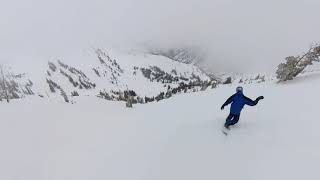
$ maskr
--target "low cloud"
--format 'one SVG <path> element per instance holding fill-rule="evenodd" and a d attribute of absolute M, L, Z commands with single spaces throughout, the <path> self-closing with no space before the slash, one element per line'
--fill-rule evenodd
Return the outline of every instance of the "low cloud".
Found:
<path fill-rule="evenodd" d="M 69 56 L 91 46 L 116 47 L 134 47 L 144 44 L 150 44 L 161 47 L 198 46 L 208 51 L 207 63 L 218 71 L 235 71 L 239 72 L 254 71 L 269 71 L 288 55 L 295 55 L 307 49 L 311 43 L 320 42 L 320 25 L 317 21 L 320 2 L 316 0 L 245 0 L 241 1 L 231 0 L 164 0 L 160 1 L 140 0 L 86 0 L 53 1 L 45 0 L 13 0 L 2 2 L 0 9 L 0 62 L 11 61 L 23 61 L 35 59 L 42 61 L 47 61 L 53 58 Z"/>

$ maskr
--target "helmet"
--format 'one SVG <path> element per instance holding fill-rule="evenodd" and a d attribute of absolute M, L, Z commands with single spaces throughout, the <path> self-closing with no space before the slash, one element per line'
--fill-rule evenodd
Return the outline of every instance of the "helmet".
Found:
<path fill-rule="evenodd" d="M 236 92 L 243 92 L 243 87 L 239 86 L 236 88 Z"/>

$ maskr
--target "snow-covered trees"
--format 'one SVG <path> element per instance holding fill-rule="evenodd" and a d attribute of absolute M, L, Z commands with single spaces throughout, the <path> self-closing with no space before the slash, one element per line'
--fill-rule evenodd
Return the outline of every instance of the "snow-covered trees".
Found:
<path fill-rule="evenodd" d="M 34 94 L 32 90 L 33 83 L 29 80 L 24 78 L 25 74 L 15 74 L 7 70 L 0 65 L 0 76 L 1 74 L 0 83 L 0 100 L 1 102 L 4 98 L 8 103 L 11 99 L 18 99 L 23 97 L 26 95 L 32 95 Z"/>
<path fill-rule="evenodd" d="M 307 53 L 306 53 L 301 56 L 290 56 L 285 59 L 287 61 L 278 65 L 278 68 L 276 72 L 277 77 L 281 83 L 282 80 L 283 81 L 291 80 L 303 71 L 308 65 L 312 65 L 313 62 L 318 62 L 320 61 L 319 56 L 320 58 L 320 45 L 315 45 L 317 46 L 312 46 Z"/>
<path fill-rule="evenodd" d="M 1 96 L 4 96 L 6 98 L 7 102 L 9 102 L 8 91 L 7 93 L 6 83 L 4 75 L 2 65 L 0 68 L 1 68 L 1 72 L 2 80 L 1 78 L 2 83 L 1 81 L 1 86 L 2 94 L 5 94 Z M 1 97 L 0 99 L 2 99 Z"/>
<path fill-rule="evenodd" d="M 61 96 L 64 98 L 65 102 L 67 102 L 68 104 L 69 100 L 67 94 L 65 92 L 62 87 L 52 80 L 50 79 L 46 79 L 47 83 L 49 86 L 51 92 L 54 93 L 56 92 L 56 89 L 60 91 Z"/>

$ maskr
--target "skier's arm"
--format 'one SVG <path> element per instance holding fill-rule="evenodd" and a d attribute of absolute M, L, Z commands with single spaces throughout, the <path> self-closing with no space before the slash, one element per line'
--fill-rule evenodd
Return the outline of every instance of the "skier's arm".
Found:
<path fill-rule="evenodd" d="M 233 102 L 233 99 L 234 95 L 233 95 L 227 99 L 225 103 L 221 106 L 222 111 L 223 110 L 225 106 L 226 106 Z"/>
<path fill-rule="evenodd" d="M 246 105 L 253 106 L 257 105 L 259 101 L 260 100 L 265 98 L 263 96 L 259 96 L 258 99 L 257 97 L 255 101 L 254 101 L 249 98 L 245 96 L 246 103 L 245 101 Z"/>

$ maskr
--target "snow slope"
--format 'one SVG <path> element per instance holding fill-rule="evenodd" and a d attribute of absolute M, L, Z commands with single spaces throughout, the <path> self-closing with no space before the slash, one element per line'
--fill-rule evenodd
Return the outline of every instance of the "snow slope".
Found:
<path fill-rule="evenodd" d="M 234 91 L 236 85 L 227 85 L 207 91 L 190 94 L 185 94 L 157 103 L 152 103 L 145 105 L 138 105 L 131 109 L 125 108 L 122 103 L 87 97 L 80 97 L 74 105 L 32 97 L 14 101 L 8 104 L 0 103 L 0 140 L 1 144 L 0 153 L 0 179 L 21 180 L 176 180 L 220 179 L 227 180 L 284 180 L 319 179 L 320 152 L 319 109 L 320 73 L 314 73 L 305 75 L 285 84 L 264 83 L 243 85 L 245 94 L 252 98 L 262 95 L 266 98 L 256 107 L 246 107 L 241 116 L 240 123 L 233 128 L 229 136 L 225 136 L 221 133 L 221 129 L 228 112 L 219 110 L 221 105 Z"/>

